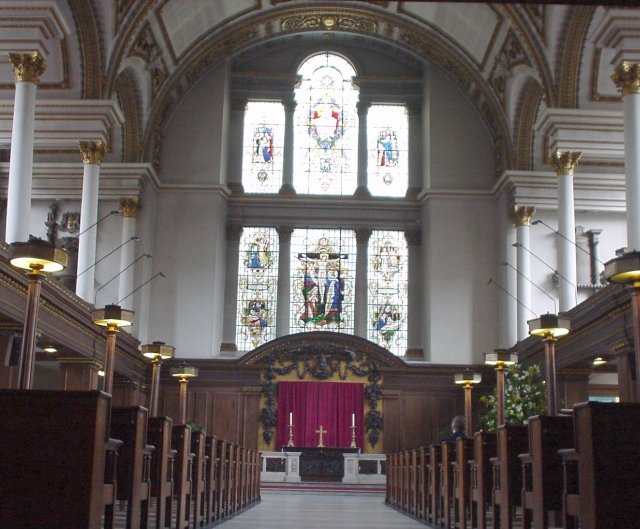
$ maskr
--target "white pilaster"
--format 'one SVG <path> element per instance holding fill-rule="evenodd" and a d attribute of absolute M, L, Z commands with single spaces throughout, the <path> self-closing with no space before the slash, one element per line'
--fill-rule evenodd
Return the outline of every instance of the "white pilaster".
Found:
<path fill-rule="evenodd" d="M 505 268 L 505 279 L 506 295 L 505 299 L 506 311 L 506 317 L 503 330 L 504 336 L 504 341 L 499 346 L 506 348 L 512 347 L 518 340 L 518 303 L 516 297 L 509 296 L 510 293 L 517 292 L 517 274 L 512 268 Z M 517 241 L 517 229 L 513 225 L 508 231 L 507 236 L 505 253 L 507 257 L 507 262 L 513 263 L 517 263 L 517 251 L 514 245 Z"/>
<path fill-rule="evenodd" d="M 133 306 L 133 296 L 130 296 L 134 289 L 135 267 L 131 266 L 135 258 L 135 245 L 126 243 L 136 236 L 136 229 L 137 215 L 142 204 L 139 196 L 131 198 L 123 198 L 119 199 L 119 203 L 122 217 L 122 232 L 120 256 L 120 272 L 118 290 L 118 301 L 122 300 L 120 304 L 122 308 L 132 310 Z"/>
<path fill-rule="evenodd" d="M 421 243 L 422 241 L 420 229 L 413 229 L 411 230 L 405 230 L 405 237 L 407 242 L 408 260 L 408 288 L 407 303 L 408 325 L 407 340 L 408 356 L 421 357 L 423 348 L 423 339 L 421 322 L 423 310 L 423 275 Z"/>
<path fill-rule="evenodd" d="M 96 224 L 98 213 L 99 184 L 100 168 L 106 149 L 105 143 L 100 140 L 94 142 L 80 141 L 79 146 L 83 161 L 83 181 L 80 220 L 80 235 L 78 239 L 78 259 L 77 272 L 86 271 L 77 278 L 75 291 L 78 296 L 89 303 L 94 303 L 95 269 L 97 230 Z"/>
<path fill-rule="evenodd" d="M 575 214 L 573 181 L 574 171 L 581 154 L 568 151 L 563 152 L 558 150 L 552 155 L 551 162 L 555 167 L 558 178 L 558 214 L 559 224 L 558 231 L 559 237 L 557 241 L 559 258 L 559 311 L 564 312 L 569 310 L 577 304 L 577 266 L 575 232 Z"/>
<path fill-rule="evenodd" d="M 408 188 L 406 194 L 407 198 L 414 198 L 418 196 L 422 189 L 423 150 L 421 147 L 423 142 L 422 125 L 422 109 L 420 105 L 414 104 L 407 105 L 408 123 L 408 151 L 410 154 L 408 158 Z"/>
<path fill-rule="evenodd" d="M 28 241 L 30 233 L 30 221 L 32 178 L 36 91 L 38 78 L 44 71 L 46 66 L 44 61 L 38 52 L 21 54 L 15 53 L 8 54 L 12 63 L 16 84 L 12 130 L 9 176 L 7 195 L 6 233 L 5 238 L 7 243 Z"/>
<path fill-rule="evenodd" d="M 230 123 L 229 127 L 230 133 L 230 140 L 229 145 L 235 146 L 228 150 L 227 173 L 227 185 L 233 193 L 243 193 L 244 189 L 242 183 L 242 165 L 243 155 L 242 148 L 244 137 L 244 120 L 247 103 L 246 98 L 232 98 L 231 101 Z"/>
<path fill-rule="evenodd" d="M 291 250 L 291 236 L 293 229 L 291 226 L 280 226 L 276 228 L 279 235 L 278 286 L 277 310 L 276 323 L 276 336 L 279 337 L 289 334 L 290 330 L 289 324 L 290 320 L 290 282 Z"/>
<path fill-rule="evenodd" d="M 517 337 L 518 341 L 523 340 L 529 336 L 527 320 L 533 318 L 530 312 L 532 296 L 531 293 L 531 263 L 529 250 L 530 248 L 530 229 L 531 219 L 535 211 L 535 207 L 519 206 L 515 206 L 513 210 L 513 216 L 516 227 L 517 249 L 517 297 L 518 301 L 517 316 Z"/>
<path fill-rule="evenodd" d="M 226 234 L 227 245 L 226 252 L 226 267 L 224 297 L 224 303 L 225 307 L 223 325 L 221 351 L 236 351 L 236 329 L 237 307 L 238 274 L 239 262 L 239 246 L 243 228 L 236 225 L 227 225 Z"/>
<path fill-rule="evenodd" d="M 368 186 L 368 163 L 367 140 L 367 117 L 370 103 L 366 102 L 360 102 L 357 104 L 358 118 L 358 152 L 357 175 L 357 187 L 354 196 L 371 196 Z"/>
<path fill-rule="evenodd" d="M 292 100 L 284 100 L 283 104 L 285 112 L 285 125 L 284 140 L 283 163 L 283 182 L 279 194 L 290 195 L 297 194 L 293 184 L 294 162 L 294 121 L 296 102 Z"/>
<path fill-rule="evenodd" d="M 372 231 L 369 229 L 360 228 L 355 230 L 357 247 L 356 262 L 356 272 L 354 304 L 354 334 L 364 338 L 368 338 L 368 321 L 369 317 L 368 310 L 368 244 Z"/>

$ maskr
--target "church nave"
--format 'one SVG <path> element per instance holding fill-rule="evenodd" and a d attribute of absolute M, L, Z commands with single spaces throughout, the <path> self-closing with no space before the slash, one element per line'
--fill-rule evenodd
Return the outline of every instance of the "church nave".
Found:
<path fill-rule="evenodd" d="M 224 529 L 301 529 L 320 529 L 338 527 L 345 529 L 406 529 L 425 528 L 422 524 L 384 504 L 384 493 L 355 493 L 341 492 L 327 493 L 319 492 L 261 491 L 261 502 L 254 507 L 221 524 Z"/>

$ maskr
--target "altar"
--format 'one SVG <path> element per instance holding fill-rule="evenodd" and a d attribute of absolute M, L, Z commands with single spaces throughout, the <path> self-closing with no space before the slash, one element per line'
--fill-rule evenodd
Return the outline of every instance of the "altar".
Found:
<path fill-rule="evenodd" d="M 325 481 L 342 481 L 344 476 L 345 458 L 344 454 L 353 453 L 358 453 L 358 448 L 336 448 L 314 447 L 305 447 L 301 448 L 290 448 L 289 451 L 296 452 L 300 452 L 299 467 L 299 472 L 301 481 L 312 481 L 316 482 Z"/>

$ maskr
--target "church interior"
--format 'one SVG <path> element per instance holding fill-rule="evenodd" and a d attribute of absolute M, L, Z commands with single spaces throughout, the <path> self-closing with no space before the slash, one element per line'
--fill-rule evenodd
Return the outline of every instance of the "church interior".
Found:
<path fill-rule="evenodd" d="M 0 252 L 0 527 L 85 528 L 197 528 L 225 523 L 259 505 L 264 484 L 337 483 L 379 488 L 386 507 L 429 527 L 493 529 L 638 527 L 638 436 L 631 425 L 640 415 L 640 11 L 631 4 L 386 1 L 207 0 L 1 0 L 0 7 Z M 455 416 L 464 417 L 465 435 L 449 440 Z"/>

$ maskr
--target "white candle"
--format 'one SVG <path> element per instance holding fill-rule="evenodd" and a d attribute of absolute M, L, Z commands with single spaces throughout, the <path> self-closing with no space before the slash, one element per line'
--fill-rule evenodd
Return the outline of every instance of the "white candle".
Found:
<path fill-rule="evenodd" d="M 292 426 L 293 426 L 292 417 L 292 412 L 290 412 L 289 415 L 289 425 Z"/>
<path fill-rule="evenodd" d="M 352 413 L 352 427 L 355 427 L 355 413 Z"/>

